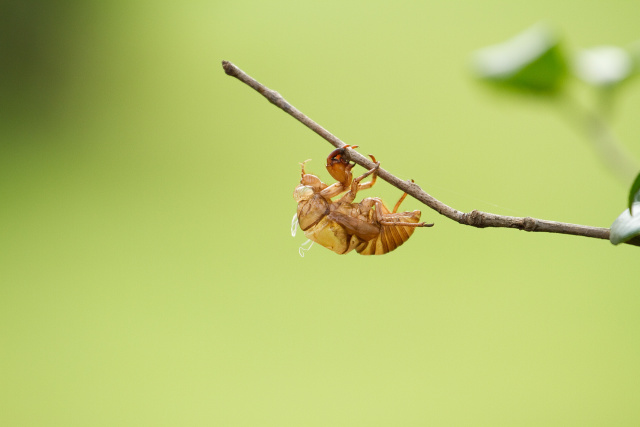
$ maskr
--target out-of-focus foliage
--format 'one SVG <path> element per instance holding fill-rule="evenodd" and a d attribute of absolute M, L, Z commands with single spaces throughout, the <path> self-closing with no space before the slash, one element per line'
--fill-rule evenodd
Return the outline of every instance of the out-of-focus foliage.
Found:
<path fill-rule="evenodd" d="M 640 201 L 640 172 L 634 181 L 630 189 L 628 198 L 629 208 L 631 210 L 633 202 Z"/>
<path fill-rule="evenodd" d="M 618 216 L 611 226 L 610 242 L 616 245 L 626 242 L 636 236 L 640 235 L 640 202 L 634 202 L 631 207 Z"/>
<path fill-rule="evenodd" d="M 507 88 L 547 93 L 557 91 L 561 86 L 565 77 L 567 67 L 562 48 L 558 38 L 548 26 L 539 24 L 505 42 L 479 50 L 475 55 L 474 60 L 476 71 L 480 77 L 494 83 L 498 83 Z"/>
<path fill-rule="evenodd" d="M 66 0 L 50 2 L 38 0 L 26 0 L 22 1 L 3 1 L 0 7 L 0 112 L 5 120 L 47 120 L 54 116 L 56 105 L 64 96 L 64 88 L 79 70 L 70 69 L 69 59 L 75 54 L 82 43 L 73 36 L 89 22 L 85 19 L 91 13 L 92 7 L 73 0 Z"/>
<path fill-rule="evenodd" d="M 628 81 L 638 70 L 639 59 L 637 44 L 633 44 L 627 49 L 616 46 L 600 46 L 577 51 L 572 61 L 566 59 L 555 34 L 547 25 L 538 24 L 503 43 L 481 49 L 475 53 L 475 71 L 481 79 L 491 83 L 499 83 L 498 87 L 522 90 L 526 89 L 535 93 L 567 92 L 565 73 L 566 63 L 572 62 L 571 75 L 592 87 L 599 95 L 599 102 L 593 109 L 593 113 L 587 108 L 581 123 L 593 139 L 599 154 L 605 157 L 609 167 L 625 178 L 632 167 L 635 172 L 634 160 L 624 158 L 628 154 L 611 135 L 605 112 L 610 112 L 614 98 L 612 89 L 619 89 L 622 83 Z M 637 220 L 631 214 L 634 201 L 640 188 L 640 175 L 631 186 L 629 194 L 629 209 L 621 214 L 612 226 L 611 242 L 615 244 L 626 241 L 635 236 L 638 231 Z M 578 106 L 572 102 L 572 108 Z M 582 106 L 577 110 L 585 110 Z M 575 95 L 569 95 L 570 99 Z"/>
<path fill-rule="evenodd" d="M 602 87 L 611 88 L 629 79 L 638 69 L 638 50 L 633 44 L 628 48 L 604 45 L 580 50 L 568 58 L 557 33 L 547 24 L 539 23 L 504 42 L 483 48 L 476 52 L 473 59 L 475 71 L 480 79 L 506 88 L 531 91 L 535 93 L 557 92 L 563 88 L 569 70 L 571 75 L 594 87 Z"/>
<path fill-rule="evenodd" d="M 574 69 L 577 76 L 584 81 L 595 86 L 613 86 L 622 82 L 631 76 L 634 68 L 633 60 L 627 50 L 616 46 L 600 46 L 589 49 L 584 49 L 579 51 L 575 60 Z"/>
<path fill-rule="evenodd" d="M 640 173 L 633 183 L 630 190 L 628 199 L 629 207 L 625 211 L 621 213 L 611 226 L 611 230 L 610 241 L 616 245 L 620 243 L 623 243 L 639 235 L 640 235 Z"/>

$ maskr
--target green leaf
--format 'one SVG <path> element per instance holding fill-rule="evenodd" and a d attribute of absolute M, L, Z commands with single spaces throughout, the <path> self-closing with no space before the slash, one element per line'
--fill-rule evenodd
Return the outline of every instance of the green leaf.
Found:
<path fill-rule="evenodd" d="M 633 74 L 640 74 L 640 40 L 637 40 L 629 45 L 627 49 L 632 60 L 633 64 Z"/>
<path fill-rule="evenodd" d="M 624 81 L 630 77 L 634 70 L 634 60 L 629 52 L 621 47 L 613 46 L 600 46 L 595 48 L 581 50 L 577 55 L 574 64 L 574 72 L 580 79 L 595 86 L 611 87 Z"/>
<path fill-rule="evenodd" d="M 628 204 L 630 212 L 633 212 L 633 206 L 634 202 L 640 202 L 640 173 L 639 173 L 632 185 L 630 191 L 628 199 Z"/>
<path fill-rule="evenodd" d="M 625 242 L 636 236 L 640 235 L 640 202 L 636 202 L 632 205 L 635 212 L 632 216 L 630 209 L 626 209 L 614 222 L 611 227 L 610 238 L 611 243 L 615 245 Z"/>
<path fill-rule="evenodd" d="M 564 81 L 567 69 L 566 60 L 562 52 L 558 38 L 548 26 L 541 24 L 537 24 L 509 40 L 497 45 L 487 47 L 475 52 L 474 62 L 476 72 L 481 79 L 502 85 L 509 88 L 537 92 L 553 92 L 559 89 Z"/>

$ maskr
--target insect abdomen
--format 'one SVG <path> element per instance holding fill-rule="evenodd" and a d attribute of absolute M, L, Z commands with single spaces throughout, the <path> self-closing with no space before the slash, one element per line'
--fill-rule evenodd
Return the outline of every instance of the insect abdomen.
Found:
<path fill-rule="evenodd" d="M 414 231 L 415 227 L 408 226 L 382 225 L 379 235 L 374 239 L 360 243 L 356 248 L 357 252 L 363 255 L 381 255 L 392 251 L 407 241 Z M 393 219 L 399 222 L 418 223 L 421 215 L 421 211 L 414 211 L 412 212 L 405 212 L 397 214 L 390 214 L 389 217 L 393 217 Z"/>

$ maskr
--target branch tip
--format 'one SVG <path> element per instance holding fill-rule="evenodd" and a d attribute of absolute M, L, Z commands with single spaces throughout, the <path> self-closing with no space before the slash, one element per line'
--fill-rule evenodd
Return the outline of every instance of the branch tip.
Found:
<path fill-rule="evenodd" d="M 226 74 L 229 75 L 234 75 L 234 67 L 232 63 L 228 61 L 224 60 L 223 59 L 222 64 L 223 68 Z"/>

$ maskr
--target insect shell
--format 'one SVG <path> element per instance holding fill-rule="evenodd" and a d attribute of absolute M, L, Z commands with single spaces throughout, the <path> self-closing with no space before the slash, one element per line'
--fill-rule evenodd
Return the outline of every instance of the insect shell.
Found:
<path fill-rule="evenodd" d="M 305 173 L 305 164 L 302 163 L 301 183 L 295 188 L 293 196 L 297 203 L 297 221 L 307 238 L 339 254 L 345 254 L 353 250 L 363 255 L 379 255 L 387 253 L 402 245 L 413 233 L 416 227 L 429 227 L 434 225 L 420 222 L 421 212 L 417 210 L 410 212 L 396 212 L 406 196 L 405 192 L 391 212 L 378 197 L 364 198 L 360 203 L 353 203 L 358 191 L 372 187 L 376 181 L 379 164 L 353 180 L 351 170 L 355 164 L 351 163 L 346 159 L 345 149 L 357 147 L 347 146 L 332 151 L 327 159 L 327 170 L 337 182 L 331 185 L 324 184 L 317 176 Z M 360 181 L 371 175 L 371 181 L 364 183 Z M 345 193 L 335 201 L 331 199 Z M 370 156 L 375 163 L 375 158 Z"/>

